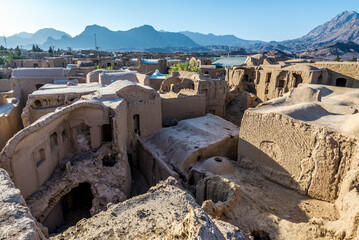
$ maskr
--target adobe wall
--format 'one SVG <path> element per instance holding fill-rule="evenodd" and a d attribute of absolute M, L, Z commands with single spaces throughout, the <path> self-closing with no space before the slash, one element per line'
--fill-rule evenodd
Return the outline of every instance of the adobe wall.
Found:
<path fill-rule="evenodd" d="M 234 68 L 227 70 L 226 79 L 231 90 L 244 91 L 256 94 L 261 101 L 266 101 L 281 96 L 292 88 L 297 87 L 301 83 L 308 83 L 329 84 L 328 75 L 328 71 L 320 69 L 318 70 L 309 70 L 308 67 L 299 64 L 283 68 L 279 66 L 274 67 L 270 66 L 243 68 Z"/>
<path fill-rule="evenodd" d="M 204 95 L 187 95 L 181 94 L 175 97 L 167 97 L 166 94 L 161 94 L 161 101 L 162 121 L 167 121 L 177 119 L 175 120 L 180 120 L 198 117 L 204 116 L 206 113 L 206 99 Z"/>
<path fill-rule="evenodd" d="M 102 125 L 109 124 L 109 112 L 102 106 L 98 104 L 80 103 L 69 106 L 66 110 L 58 112 L 35 124 L 31 125 L 18 133 L 11 139 L 3 150 L 0 155 L 1 160 L 0 165 L 6 169 L 13 179 L 15 184 L 20 190 L 23 196 L 26 198 L 38 190 L 38 189 L 50 176 L 56 167 L 59 161 L 74 154 L 78 151 L 82 151 L 85 148 L 96 149 L 100 147 L 102 139 Z M 83 131 L 88 131 L 89 136 L 83 136 Z M 89 128 L 83 129 L 82 125 Z"/>
<path fill-rule="evenodd" d="M 139 137 L 143 138 L 161 129 L 162 127 L 161 101 L 161 100 L 158 94 L 155 94 L 153 99 L 145 99 L 133 101 L 126 99 L 127 103 L 127 150 L 130 152 L 134 151 L 137 145 L 137 138 Z M 139 118 L 139 131 L 135 130 L 137 128 L 136 123 L 136 114 Z"/>
<path fill-rule="evenodd" d="M 2 239 L 15 240 L 34 240 L 45 239 L 39 225 L 30 212 L 25 202 L 24 198 L 20 194 L 20 192 L 14 185 L 6 171 L 0 168 L 0 232 L 0 236 Z"/>
<path fill-rule="evenodd" d="M 11 86 L 10 79 L 0 79 L 0 92 L 6 92 L 11 90 Z"/>
<path fill-rule="evenodd" d="M 15 77 L 11 77 L 11 88 L 14 89 L 21 89 L 21 93 L 22 97 L 21 100 L 23 108 L 24 107 L 26 103 L 28 96 L 28 95 L 37 90 L 37 86 L 42 86 L 49 83 L 53 83 L 55 79 L 56 80 L 68 80 L 68 77 L 18 77 L 20 78 Z"/>
<path fill-rule="evenodd" d="M 1 113 L 0 116 L 0 149 L 2 149 L 5 145 L 8 140 L 12 137 L 19 131 L 22 129 L 21 117 L 21 109 L 19 100 L 13 104 L 11 103 L 5 103 L 2 107 L 0 102 L 0 109 L 6 107 L 5 105 L 10 106 L 10 109 L 5 112 L 7 113 Z"/>
<path fill-rule="evenodd" d="M 329 71 L 329 85 L 336 85 L 336 80 L 339 78 L 344 78 L 347 80 L 346 85 L 346 87 L 350 87 L 359 88 L 359 63 L 341 62 L 318 62 L 314 63 L 309 64 L 311 65 L 320 68 L 327 68 Z"/>
<path fill-rule="evenodd" d="M 338 197 L 338 193 L 343 177 L 348 170 L 351 163 L 354 159 L 358 140 L 354 137 L 346 136 L 334 131 L 329 130 L 323 127 L 313 125 L 294 119 L 282 114 L 276 113 L 260 113 L 247 110 L 242 120 L 238 150 L 238 162 L 241 167 L 248 168 L 256 168 L 265 176 L 269 179 L 285 186 L 296 190 L 302 194 L 318 199 L 332 202 Z"/>
<path fill-rule="evenodd" d="M 169 177 L 171 176 L 177 179 L 179 179 L 179 175 L 170 166 L 158 159 L 154 156 L 152 155 L 150 150 L 144 145 L 143 145 L 141 140 L 139 140 L 139 143 L 137 147 L 137 161 L 136 163 L 137 167 L 143 175 L 144 175 L 149 186 L 153 186 L 160 182 L 160 181 L 165 180 Z"/>

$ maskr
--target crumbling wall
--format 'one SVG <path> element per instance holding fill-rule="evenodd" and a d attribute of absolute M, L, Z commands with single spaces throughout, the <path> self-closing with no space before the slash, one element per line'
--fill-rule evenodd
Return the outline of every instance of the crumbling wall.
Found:
<path fill-rule="evenodd" d="M 94 104 L 83 102 L 78 102 L 48 116 L 41 121 L 37 122 L 21 131 L 16 134 L 7 144 L 0 155 L 1 162 L 1 166 L 6 169 L 25 198 L 29 196 L 33 193 L 48 179 L 60 160 L 70 156 L 81 149 L 82 143 L 78 141 L 79 125 L 84 124 L 89 127 L 90 133 L 88 137 L 91 149 L 97 149 L 101 144 L 102 140 L 101 129 L 102 125 L 109 123 L 108 110 L 100 104 Z"/>
<path fill-rule="evenodd" d="M 0 149 L 1 149 L 5 146 L 7 141 L 12 137 L 19 131 L 22 129 L 21 118 L 21 108 L 20 104 L 19 99 L 13 98 L 4 98 L 5 102 L 3 103 L 2 104 L 0 99 L 0 112 L 1 110 L 0 117 Z M 4 97 L 0 95 L 0 98 Z M 10 102 L 8 104 L 8 101 L 12 101 Z"/>
<path fill-rule="evenodd" d="M 157 186 L 150 189 L 148 193 L 126 201 L 119 204 L 111 205 L 106 212 L 102 212 L 91 218 L 83 220 L 75 226 L 56 236 L 55 239 L 65 239 L 92 238 L 107 239 L 115 236 L 120 239 L 203 239 L 228 239 L 249 240 L 249 237 L 243 232 L 234 226 L 211 217 L 201 209 L 192 196 L 185 191 L 179 188 L 176 182 L 173 178 L 169 178 L 166 182 L 161 182 Z"/>
<path fill-rule="evenodd" d="M 179 178 L 179 174 L 174 171 L 172 167 L 168 165 L 151 154 L 150 150 L 143 144 L 140 139 L 137 148 L 138 148 L 137 153 L 137 161 L 134 163 L 135 165 L 145 177 L 149 186 L 154 186 L 161 181 L 166 179 L 171 176 L 177 179 Z"/>
<path fill-rule="evenodd" d="M 238 150 L 238 162 L 241 167 L 250 168 L 256 168 L 269 179 L 317 199 L 328 201 L 334 201 L 338 196 L 338 190 L 342 182 L 342 177 L 347 171 L 356 150 L 357 139 L 326 129 L 326 128 L 305 123 L 294 119 L 283 114 L 275 113 L 261 113 L 250 111 L 246 111 L 242 121 Z"/>
<path fill-rule="evenodd" d="M 0 237 L 1 239 L 16 240 L 34 240 L 45 239 L 39 225 L 32 215 L 25 202 L 24 198 L 20 195 L 20 191 L 16 189 L 14 185 L 6 171 L 0 168 Z"/>
<path fill-rule="evenodd" d="M 45 184 L 42 185 L 35 194 L 31 195 L 27 200 L 28 205 L 34 217 L 39 221 L 45 225 L 52 225 L 54 221 L 62 219 L 62 210 L 55 209 L 62 200 L 64 196 L 81 183 L 89 183 L 91 186 L 91 191 L 94 197 L 92 201 L 92 207 L 90 211 L 91 216 L 107 209 L 107 204 L 121 202 L 130 197 L 131 191 L 131 176 L 130 169 L 127 158 L 127 154 L 117 153 L 113 152 L 111 144 L 105 144 L 93 154 L 80 155 L 75 158 L 62 161 Z"/>

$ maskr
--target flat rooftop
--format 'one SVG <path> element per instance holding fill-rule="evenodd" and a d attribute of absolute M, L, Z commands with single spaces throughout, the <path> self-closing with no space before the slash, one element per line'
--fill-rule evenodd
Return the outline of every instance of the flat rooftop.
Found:
<path fill-rule="evenodd" d="M 57 84 L 47 84 L 43 86 L 38 90 L 34 91 L 30 96 L 34 97 L 35 96 L 44 96 L 62 94 L 68 94 L 75 93 L 79 94 L 84 93 L 82 94 L 94 92 L 101 88 L 102 86 L 101 84 L 97 83 L 84 83 L 82 84 L 75 85 Z"/>
<path fill-rule="evenodd" d="M 286 115 L 294 119 L 321 126 L 337 131 L 359 136 L 359 89 L 331 86 L 312 84 L 301 84 L 299 87 L 279 98 L 268 101 L 272 104 L 247 110 L 249 111 L 266 114 L 267 113 L 278 113 Z M 316 101 L 313 96 L 318 91 L 320 91 L 321 99 Z"/>

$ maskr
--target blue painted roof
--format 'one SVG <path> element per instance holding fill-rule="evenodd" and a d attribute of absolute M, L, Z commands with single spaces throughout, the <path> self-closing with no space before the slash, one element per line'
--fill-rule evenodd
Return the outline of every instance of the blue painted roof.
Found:
<path fill-rule="evenodd" d="M 157 64 L 159 60 L 157 59 L 142 59 L 142 63 Z"/>
<path fill-rule="evenodd" d="M 165 75 L 160 73 L 159 70 L 156 70 L 152 75 L 151 74 L 149 78 L 151 79 L 164 78 L 167 76 Z"/>

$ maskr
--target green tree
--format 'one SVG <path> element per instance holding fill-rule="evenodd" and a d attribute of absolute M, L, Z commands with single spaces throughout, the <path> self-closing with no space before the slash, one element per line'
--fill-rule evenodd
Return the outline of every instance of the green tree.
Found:
<path fill-rule="evenodd" d="M 16 57 L 20 58 L 22 54 L 21 50 L 18 45 L 15 49 L 15 57 Z"/>
<path fill-rule="evenodd" d="M 54 51 L 50 45 L 48 52 L 49 54 L 53 55 Z"/>
<path fill-rule="evenodd" d="M 43 52 L 43 50 L 37 45 L 33 45 L 32 47 L 32 51 L 35 52 Z"/>
<path fill-rule="evenodd" d="M 341 61 L 341 58 L 338 56 L 333 60 L 339 62 Z"/>
<path fill-rule="evenodd" d="M 350 62 L 357 62 L 357 57 L 353 56 L 349 61 Z"/>
<path fill-rule="evenodd" d="M 2 45 L 0 45 L 0 51 L 3 51 L 7 49 Z"/>
<path fill-rule="evenodd" d="M 15 59 L 15 57 L 13 53 L 11 52 L 13 51 L 9 51 L 5 56 L 4 60 L 6 65 L 8 65 L 11 59 Z"/>
<path fill-rule="evenodd" d="M 170 71 L 169 69 L 169 73 L 182 71 L 199 72 L 200 72 L 200 70 L 197 65 L 197 63 L 194 59 L 192 62 L 192 60 L 189 62 L 179 62 L 178 64 L 172 65 Z"/>

